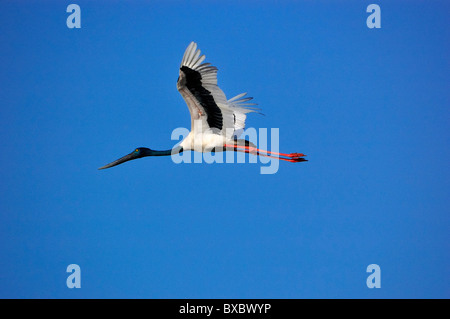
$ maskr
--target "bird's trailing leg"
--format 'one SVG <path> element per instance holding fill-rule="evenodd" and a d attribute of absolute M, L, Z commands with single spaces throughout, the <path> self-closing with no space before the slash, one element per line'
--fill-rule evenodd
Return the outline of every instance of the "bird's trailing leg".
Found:
<path fill-rule="evenodd" d="M 235 144 L 234 145 L 227 144 L 223 145 L 227 148 L 230 148 L 235 151 L 243 152 L 255 155 L 271 158 L 282 160 L 290 162 L 302 162 L 307 160 L 303 158 L 305 155 L 301 153 L 292 153 L 288 154 L 275 152 L 264 150 L 259 149 L 255 147 Z M 276 154 L 278 156 L 272 156 Z"/>
<path fill-rule="evenodd" d="M 290 153 L 290 154 L 274 152 L 272 151 L 262 150 L 254 147 L 241 145 L 236 145 L 236 147 L 240 148 L 244 148 L 249 150 L 261 153 L 261 152 L 264 153 L 281 156 L 292 158 L 302 157 L 307 156 L 301 153 Z"/>

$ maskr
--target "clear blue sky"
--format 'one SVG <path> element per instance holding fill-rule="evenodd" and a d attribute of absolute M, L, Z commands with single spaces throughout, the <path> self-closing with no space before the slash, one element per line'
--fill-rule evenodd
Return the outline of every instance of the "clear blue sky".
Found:
<path fill-rule="evenodd" d="M 449 267 L 449 123 L 450 86 L 448 1 L 233 1 L 229 4 L 177 1 L 154 2 L 136 1 L 0 1 L 0 67 L 0 192 L 0 298 L 383 298 L 450 297 Z M 171 131 L 178 127 L 191 127 L 188 109 L 176 89 L 177 70 L 188 42 L 196 40 L 209 61 L 219 67 L 219 84 L 229 97 L 247 90 L 266 115 L 249 115 L 247 125 L 257 128 L 280 128 L 280 150 L 308 154 L 309 163 L 281 163 L 276 175 L 260 175 L 260 164 L 174 164 L 169 157 L 139 159 L 102 172 L 97 168 L 133 150 L 138 145 L 162 150 L 172 147 Z M 66 28 L 66 6 L 72 2 L 81 6 L 81 29 Z M 81 267 L 81 289 L 66 288 L 66 266 L 75 263 Z M 381 5 L 381 29 L 368 29 L 366 7 L 372 2 Z M 381 289 L 368 289 L 366 267 L 375 263 L 381 267 Z"/>

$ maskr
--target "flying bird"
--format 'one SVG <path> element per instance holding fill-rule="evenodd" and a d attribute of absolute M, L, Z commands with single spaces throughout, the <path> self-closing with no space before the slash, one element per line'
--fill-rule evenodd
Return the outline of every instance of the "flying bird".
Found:
<path fill-rule="evenodd" d="M 138 147 L 132 152 L 100 168 L 105 169 L 136 159 L 149 156 L 168 156 L 190 150 L 202 152 L 210 152 L 229 151 L 242 152 L 292 162 L 300 162 L 307 161 L 302 153 L 293 153 L 287 154 L 258 149 L 254 144 L 247 140 L 238 138 L 245 128 L 245 121 L 248 113 L 257 112 L 256 104 L 249 103 L 253 98 L 247 97 L 247 93 L 242 93 L 228 100 L 223 91 L 217 86 L 217 68 L 209 63 L 203 63 L 205 57 L 197 47 L 196 42 L 191 42 L 185 52 L 181 62 L 177 84 L 177 88 L 188 106 L 191 118 L 191 131 L 178 145 L 168 150 L 159 151 L 144 147 Z"/>

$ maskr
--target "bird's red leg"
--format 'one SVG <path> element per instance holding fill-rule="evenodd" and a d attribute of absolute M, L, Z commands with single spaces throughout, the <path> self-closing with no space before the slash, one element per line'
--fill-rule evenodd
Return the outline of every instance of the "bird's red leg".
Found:
<path fill-rule="evenodd" d="M 287 158 L 275 156 L 264 154 L 259 153 L 259 152 L 246 149 L 235 149 L 236 152 L 242 152 L 260 156 L 286 161 L 291 162 L 297 162 L 308 161 L 303 158 L 299 157 L 291 158 Z"/>
<path fill-rule="evenodd" d="M 283 153 L 271 152 L 269 152 L 252 147 L 248 147 L 244 146 L 244 147 L 236 145 L 225 144 L 224 146 L 227 148 L 233 148 L 234 151 L 242 152 L 260 156 L 276 159 L 282 160 L 290 162 L 297 162 L 308 161 L 305 159 L 300 157 L 305 155 L 301 154 L 295 153 L 289 154 L 289 158 L 285 158 L 277 156 L 273 156 L 265 154 L 262 154 L 261 151 L 264 152 L 276 154 L 283 155 Z M 292 154 L 297 154 L 295 155 Z"/>
<path fill-rule="evenodd" d="M 259 153 L 259 155 L 262 155 L 261 152 L 263 153 L 272 154 L 280 156 L 283 156 L 291 158 L 297 158 L 307 156 L 301 153 L 292 153 L 288 154 L 275 152 L 264 150 L 259 149 L 257 148 L 241 145 L 231 145 L 227 144 L 226 147 L 230 147 L 241 148 L 246 149 L 251 151 L 255 151 Z"/>

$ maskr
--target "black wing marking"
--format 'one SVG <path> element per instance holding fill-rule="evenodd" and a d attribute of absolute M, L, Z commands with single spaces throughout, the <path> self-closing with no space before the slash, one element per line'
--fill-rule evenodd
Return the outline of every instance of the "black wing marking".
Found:
<path fill-rule="evenodd" d="M 216 128 L 222 131 L 223 123 L 223 118 L 221 110 L 216 103 L 210 91 L 207 90 L 202 84 L 202 78 L 200 72 L 193 70 L 187 66 L 183 66 L 179 69 L 185 74 L 186 80 L 185 85 L 191 93 L 197 100 L 204 109 L 206 113 L 208 125 L 212 128 Z"/>

